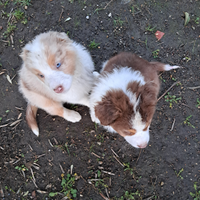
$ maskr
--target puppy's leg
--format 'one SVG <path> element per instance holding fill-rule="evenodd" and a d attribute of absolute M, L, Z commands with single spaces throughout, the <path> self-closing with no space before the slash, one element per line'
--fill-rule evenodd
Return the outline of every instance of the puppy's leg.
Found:
<path fill-rule="evenodd" d="M 36 114 L 38 109 L 35 105 L 34 107 L 31 103 L 28 103 L 26 113 L 26 119 L 29 126 L 35 135 L 37 136 L 39 135 L 39 131 L 38 126 L 36 120 Z"/>
<path fill-rule="evenodd" d="M 78 104 L 83 105 L 89 107 L 90 107 L 89 95 L 87 96 L 85 96 L 75 103 Z"/>
<path fill-rule="evenodd" d="M 29 101 L 34 103 L 35 106 L 44 110 L 51 115 L 56 115 L 62 117 L 67 120 L 71 122 L 77 122 L 81 120 L 81 116 L 78 112 L 71 110 L 69 110 L 63 107 L 62 103 L 56 102 L 41 95 L 37 93 L 30 91 L 29 91 L 26 93 L 29 97 Z"/>

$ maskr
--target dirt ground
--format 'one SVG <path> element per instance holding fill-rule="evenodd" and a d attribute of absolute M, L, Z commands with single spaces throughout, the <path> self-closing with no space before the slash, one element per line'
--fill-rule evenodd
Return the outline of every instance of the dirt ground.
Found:
<path fill-rule="evenodd" d="M 43 0 L 0 0 L 0 15 L 0 111 L 0 198 L 5 200 L 14 199 L 45 199 L 72 199 L 95 200 L 107 199 L 118 200 L 128 199 L 159 200 L 175 200 L 200 199 L 200 93 L 200 69 L 199 65 L 200 45 L 200 2 L 196 0 L 130 0 Z M 29 128 L 25 119 L 26 102 L 18 91 L 18 71 L 22 62 L 19 55 L 23 46 L 37 35 L 48 30 L 63 31 L 67 33 L 70 38 L 86 46 L 90 51 L 95 64 L 95 69 L 99 71 L 102 62 L 119 52 L 124 51 L 134 52 L 150 61 L 158 61 L 174 65 L 179 65 L 184 68 L 160 74 L 161 84 L 160 97 L 150 129 L 151 138 L 148 146 L 142 150 L 133 148 L 119 135 L 106 132 L 102 127 L 96 125 L 91 121 L 88 108 L 81 106 L 71 107 L 82 114 L 82 120 L 78 123 L 73 124 L 59 117 L 50 116 L 40 109 L 37 118 L 40 130 L 40 136 L 36 137 Z M 157 30 L 166 33 L 159 42 L 154 35 Z M 186 11 L 190 18 L 188 25 L 184 25 L 187 16 Z M 168 93 L 164 93 L 169 89 Z"/>

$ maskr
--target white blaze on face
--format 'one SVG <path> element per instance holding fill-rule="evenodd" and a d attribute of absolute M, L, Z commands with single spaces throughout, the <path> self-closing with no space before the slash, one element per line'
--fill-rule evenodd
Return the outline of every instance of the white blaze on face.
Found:
<path fill-rule="evenodd" d="M 49 87 L 50 89 L 55 91 L 57 93 L 62 93 L 66 92 L 70 89 L 72 82 L 72 76 L 61 71 L 51 70 L 53 69 L 49 68 L 47 69 L 42 71 L 44 75 L 45 82 Z"/>
<path fill-rule="evenodd" d="M 126 140 L 128 142 L 133 146 L 136 148 L 145 148 L 147 145 L 149 141 L 150 136 L 149 135 L 149 126 L 146 131 L 142 131 L 145 129 L 146 123 L 142 122 L 142 120 L 141 116 L 139 112 L 136 112 L 135 116 L 134 117 L 131 122 L 132 123 L 132 127 L 136 130 L 136 134 L 135 134 L 131 136 L 126 136 L 124 137 Z"/>

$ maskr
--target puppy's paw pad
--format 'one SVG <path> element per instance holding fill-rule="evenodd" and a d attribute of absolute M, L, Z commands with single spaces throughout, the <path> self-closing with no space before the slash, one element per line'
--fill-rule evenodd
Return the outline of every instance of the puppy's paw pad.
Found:
<path fill-rule="evenodd" d="M 180 66 L 176 66 L 175 64 L 175 66 L 171 66 L 168 64 L 166 65 L 165 66 L 165 71 L 169 71 L 174 69 L 181 68 Z"/>
<path fill-rule="evenodd" d="M 66 112 L 64 118 L 69 121 L 75 123 L 75 122 L 79 122 L 80 121 L 82 117 L 81 116 L 78 112 L 74 111 L 67 111 L 67 114 Z"/>

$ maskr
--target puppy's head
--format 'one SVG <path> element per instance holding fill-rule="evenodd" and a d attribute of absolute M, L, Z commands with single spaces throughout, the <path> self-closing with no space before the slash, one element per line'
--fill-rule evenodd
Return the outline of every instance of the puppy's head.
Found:
<path fill-rule="evenodd" d="M 26 45 L 23 49 L 21 56 L 24 62 L 24 67 L 31 71 L 34 76 L 45 85 L 48 89 L 53 91 L 56 93 L 63 93 L 68 91 L 71 86 L 73 76 L 75 69 L 76 55 L 75 50 L 72 44 L 72 42 L 65 33 L 51 32 L 46 32 L 48 33 L 43 33 L 39 35 L 31 42 Z"/>
<path fill-rule="evenodd" d="M 140 94 L 134 93 L 128 92 L 130 93 L 125 93 L 121 90 L 116 90 L 108 91 L 101 101 L 96 104 L 95 109 L 95 114 L 98 119 L 102 125 L 110 127 L 120 134 L 122 136 L 133 146 L 137 148 L 145 148 L 149 141 L 149 127 L 154 113 L 156 101 L 156 96 L 150 93 L 143 87 L 142 91 L 140 91 Z"/>

